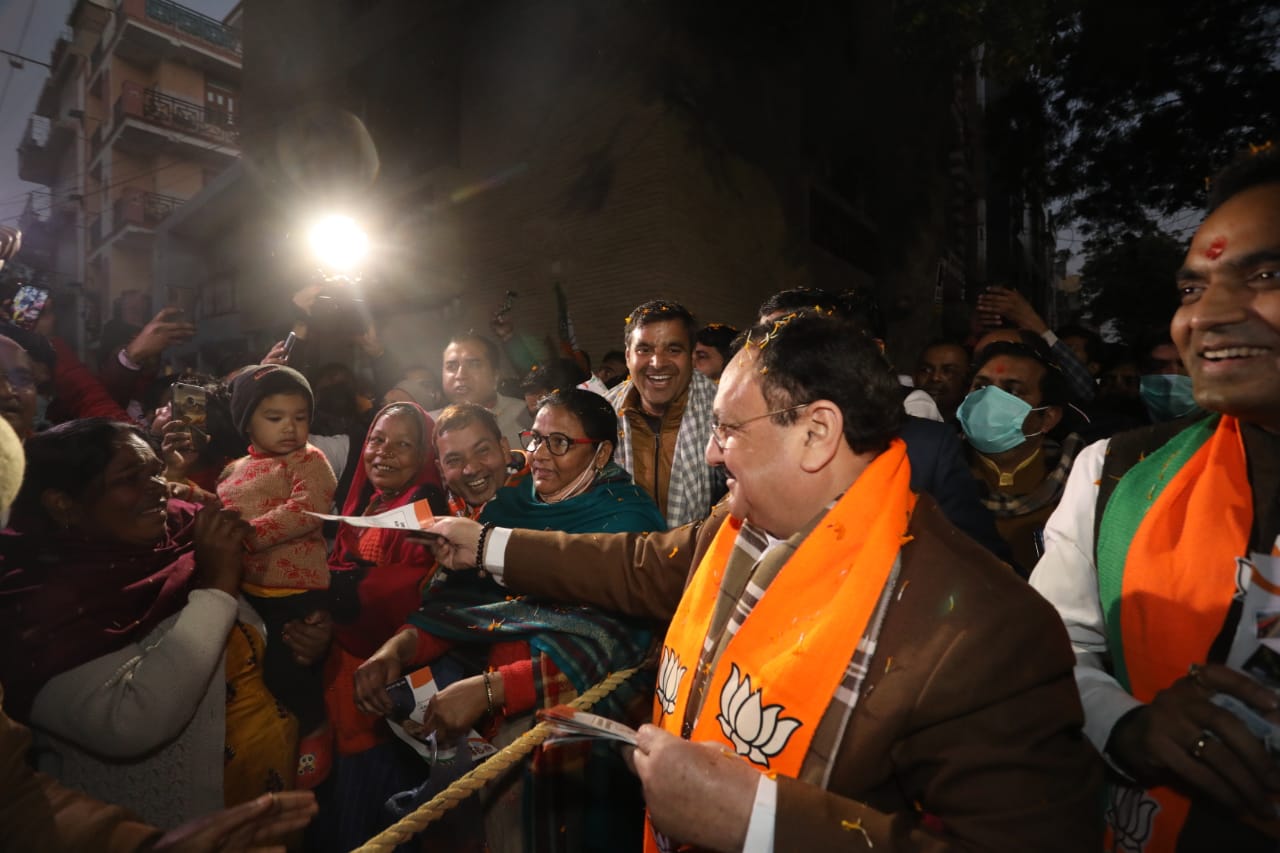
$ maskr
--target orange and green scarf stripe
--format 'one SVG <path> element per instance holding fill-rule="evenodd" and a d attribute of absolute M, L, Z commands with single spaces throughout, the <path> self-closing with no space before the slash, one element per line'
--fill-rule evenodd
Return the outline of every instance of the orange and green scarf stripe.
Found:
<path fill-rule="evenodd" d="M 1253 513 L 1245 456 L 1237 420 L 1221 416 L 1194 423 L 1134 466 L 1118 483 L 1104 511 L 1097 542 L 1099 585 L 1115 678 L 1140 701 L 1149 702 L 1155 694 L 1186 673 L 1190 663 L 1203 663 L 1226 618 L 1235 590 L 1235 559 L 1247 553 Z"/>
<path fill-rule="evenodd" d="M 1118 482 L 1103 512 L 1096 551 L 1100 595 L 1114 676 L 1138 701 L 1147 702 L 1187 673 L 1191 663 L 1203 663 L 1226 621 L 1236 590 L 1236 558 L 1247 554 L 1254 513 L 1246 459 L 1238 420 L 1224 416 L 1193 423 L 1138 463 Z M 1173 851 L 1190 810 L 1190 800 L 1168 787 L 1157 787 L 1145 792 L 1158 806 L 1144 852 Z"/>

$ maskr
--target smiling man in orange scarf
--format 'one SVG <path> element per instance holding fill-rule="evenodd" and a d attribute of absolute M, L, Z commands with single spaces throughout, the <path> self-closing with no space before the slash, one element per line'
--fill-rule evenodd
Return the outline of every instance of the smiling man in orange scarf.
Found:
<path fill-rule="evenodd" d="M 1006 567 L 950 525 L 930 497 L 911 493 L 904 445 L 895 436 L 902 410 L 895 377 L 873 342 L 837 319 L 793 315 L 755 329 L 721 377 L 707 462 L 726 469 L 730 496 L 704 521 L 663 533 L 573 536 L 539 531 L 488 530 L 483 546 L 483 566 L 514 590 L 552 599 L 576 601 L 668 622 L 654 704 L 654 724 L 641 727 L 634 762 L 651 816 L 644 843 L 652 851 L 691 845 L 720 850 L 924 850 L 957 846 L 976 849 L 1081 850 L 1099 844 L 1098 824 L 1092 817 L 1101 777 L 1098 759 L 1080 737 L 1082 715 L 1072 679 L 1069 643 L 1053 611 Z M 431 529 L 446 539 L 436 552 L 450 566 L 475 562 L 478 527 L 466 519 L 445 519 Z"/>
<path fill-rule="evenodd" d="M 1072 472 L 1058 509 L 1046 527 L 1046 549 L 1031 582 L 1059 609 L 1078 657 L 1077 678 L 1086 714 L 1086 733 L 1118 771 L 1106 801 L 1109 849 L 1138 853 L 1199 850 L 1270 851 L 1280 846 L 1280 764 L 1263 740 L 1221 704 L 1232 700 L 1272 723 L 1280 722 L 1280 658 L 1259 643 L 1280 611 L 1280 402 L 1280 152 L 1270 150 L 1241 161 L 1216 179 L 1209 213 L 1194 237 L 1175 283 L 1181 300 L 1170 329 L 1204 414 L 1119 435 L 1086 449 Z"/>

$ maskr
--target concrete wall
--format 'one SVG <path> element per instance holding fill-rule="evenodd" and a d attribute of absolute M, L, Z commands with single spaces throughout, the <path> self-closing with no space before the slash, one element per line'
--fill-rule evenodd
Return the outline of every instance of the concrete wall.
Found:
<path fill-rule="evenodd" d="M 118 244 L 109 249 L 109 279 L 107 288 L 103 291 L 104 307 L 108 309 L 112 300 L 127 291 L 137 291 L 150 294 L 152 287 L 152 275 L 151 256 L 149 251 L 123 248 Z"/>
<path fill-rule="evenodd" d="M 154 73 L 154 87 L 164 93 L 203 106 L 205 99 L 205 74 L 198 69 L 172 62 L 161 62 Z"/>

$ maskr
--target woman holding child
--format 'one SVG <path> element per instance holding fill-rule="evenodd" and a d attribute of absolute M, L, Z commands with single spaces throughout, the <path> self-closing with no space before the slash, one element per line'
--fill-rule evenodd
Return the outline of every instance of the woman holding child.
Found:
<path fill-rule="evenodd" d="M 40 765 L 68 785 L 122 805 L 156 825 L 170 827 L 262 793 L 292 787 L 296 723 L 261 690 L 260 672 L 245 668 L 244 644 L 261 641 L 263 626 L 252 611 L 238 604 L 246 524 L 233 512 L 169 499 L 162 464 L 137 428 L 96 417 L 69 422 L 32 437 L 26 442 L 27 474 L 13 510 L 10 530 L 0 535 L 0 646 L 7 650 L 0 665 L 9 711 L 38 730 Z M 227 749 L 253 738 L 252 760 L 226 762 Z M 244 696 L 229 705 L 228 682 L 244 686 Z M 224 660 L 242 663 L 233 669 Z"/>

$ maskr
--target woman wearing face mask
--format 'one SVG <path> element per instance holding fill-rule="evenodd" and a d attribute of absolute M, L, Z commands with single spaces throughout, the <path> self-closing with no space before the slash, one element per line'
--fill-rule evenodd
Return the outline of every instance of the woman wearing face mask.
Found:
<path fill-rule="evenodd" d="M 1043 527 L 1060 499 L 1072 463 L 1083 442 L 1074 432 L 1059 443 L 1047 437 L 1062 421 L 1069 400 L 1065 380 L 1045 355 L 1024 344 L 994 343 L 981 351 L 970 391 L 956 413 L 970 447 L 970 464 L 974 475 L 985 488 L 983 503 L 995 514 L 998 531 L 1012 551 L 1016 569 L 1025 577 L 1029 574 L 1043 550 Z"/>
<path fill-rule="evenodd" d="M 640 662 L 652 640 L 650 626 L 585 607 L 564 607 L 514 597 L 491 580 L 468 573 L 438 575 L 408 625 L 374 657 L 380 660 L 357 677 L 357 696 L 364 711 L 387 714 L 392 708 L 383 685 L 428 662 L 441 690 L 426 711 L 424 728 L 446 742 L 474 728 L 501 746 L 531 728 L 534 710 L 567 702 L 611 672 Z M 532 474 L 520 486 L 501 488 L 479 517 L 486 524 L 581 533 L 663 530 L 666 523 L 653 502 L 611 458 L 618 430 L 615 411 L 601 396 L 579 389 L 557 391 L 542 400 L 531 430 L 521 434 Z M 508 787 L 488 804 L 487 843 L 491 849 L 541 849 L 543 839 L 562 849 L 617 849 L 617 838 L 640 838 L 622 828 L 642 814 L 633 777 L 609 758 L 615 753 L 565 746 L 537 755 L 525 783 L 533 788 L 522 796 L 518 786 Z M 593 711 L 617 718 L 630 715 L 632 701 L 643 698 L 643 686 L 634 682 Z"/>

